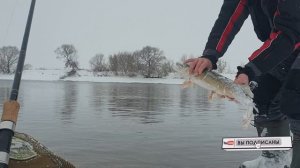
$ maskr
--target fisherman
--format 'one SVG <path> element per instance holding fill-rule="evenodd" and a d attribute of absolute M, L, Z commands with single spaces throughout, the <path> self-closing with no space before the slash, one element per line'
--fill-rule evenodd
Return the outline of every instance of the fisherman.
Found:
<path fill-rule="evenodd" d="M 259 111 L 253 111 L 254 115 L 254 124 L 257 130 L 258 136 L 290 136 L 289 125 L 293 135 L 293 148 L 292 161 L 291 165 L 284 158 L 288 158 L 288 152 L 282 151 L 263 151 L 261 156 L 254 160 L 244 162 L 240 167 L 244 168 L 264 166 L 267 167 L 283 167 L 300 168 L 300 57 L 299 53 L 300 49 L 300 0 L 224 0 L 220 13 L 212 29 L 202 56 L 198 58 L 189 59 L 185 62 L 190 65 L 190 73 L 195 75 L 200 74 L 206 69 L 210 70 L 218 68 L 216 64 L 219 58 L 223 56 L 235 36 L 239 31 L 249 14 L 252 20 L 257 37 L 263 42 L 263 45 L 248 58 L 249 62 L 243 67 L 239 66 L 235 81 L 237 83 L 243 85 L 249 84 L 250 81 L 256 81 L 259 85 L 253 90 L 254 96 L 254 101 Z"/>

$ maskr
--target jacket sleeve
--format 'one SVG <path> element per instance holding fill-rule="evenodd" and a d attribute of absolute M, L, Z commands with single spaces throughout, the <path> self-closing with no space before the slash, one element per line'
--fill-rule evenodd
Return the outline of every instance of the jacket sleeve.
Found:
<path fill-rule="evenodd" d="M 203 53 L 203 57 L 210 59 L 210 60 L 213 64 L 214 70 L 216 67 L 216 63 L 219 58 L 223 56 L 226 51 L 228 47 L 231 43 L 235 36 L 238 32 L 249 14 L 248 6 L 248 0 L 224 0 L 221 10 L 217 19 L 212 29 L 207 42 L 206 45 L 205 49 Z"/>
<path fill-rule="evenodd" d="M 300 7 L 299 9 L 300 4 L 300 0 L 279 0 L 278 3 L 277 10 L 274 16 L 274 28 L 270 35 L 269 39 L 267 39 L 261 47 L 252 54 L 249 58 L 249 63 L 245 65 L 249 67 L 254 71 L 256 75 L 260 75 L 262 73 L 270 72 L 274 68 L 283 61 L 291 55 L 296 49 L 300 47 Z"/>

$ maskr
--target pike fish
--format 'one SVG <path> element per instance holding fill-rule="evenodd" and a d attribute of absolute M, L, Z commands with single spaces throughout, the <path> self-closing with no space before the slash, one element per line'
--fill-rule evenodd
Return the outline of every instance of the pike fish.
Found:
<path fill-rule="evenodd" d="M 244 107 L 246 107 L 246 111 L 244 115 L 243 114 L 242 125 L 245 129 L 246 128 L 250 125 L 252 117 L 252 112 L 254 107 L 256 109 L 255 105 L 253 102 L 253 94 L 249 86 L 236 84 L 234 81 L 217 73 L 213 71 L 205 71 L 200 75 L 190 75 L 189 73 L 189 69 L 190 68 L 186 67 L 179 70 L 178 70 L 181 75 L 187 79 L 182 85 L 183 88 L 186 88 L 194 84 L 195 84 L 201 87 L 210 91 L 211 91 L 210 97 L 208 98 L 219 97 L 227 98 L 236 102 L 240 104 Z"/>

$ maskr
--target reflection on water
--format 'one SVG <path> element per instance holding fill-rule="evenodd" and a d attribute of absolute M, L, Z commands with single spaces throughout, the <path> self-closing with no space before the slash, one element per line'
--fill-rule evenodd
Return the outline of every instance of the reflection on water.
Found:
<path fill-rule="evenodd" d="M 0 86 L 0 92 L 2 96 L 2 98 L 8 99 L 10 95 L 10 89 L 7 87 Z"/>
<path fill-rule="evenodd" d="M 185 167 L 193 168 L 206 167 L 237 167 L 238 163 L 254 157 L 257 153 L 237 152 L 225 152 L 220 149 L 222 136 L 254 136 L 255 132 L 253 128 L 249 130 L 242 130 L 240 124 L 242 113 L 234 102 L 215 101 L 211 102 L 207 100 L 208 92 L 197 87 L 182 90 L 179 85 L 149 84 L 92 83 L 88 82 L 52 82 L 22 81 L 19 99 L 21 106 L 17 130 L 31 135 L 39 140 L 53 151 L 80 167 L 117 167 L 127 168 L 140 167 L 180 168 Z M 10 91 L 11 81 L 0 80 L 0 101 L 7 99 Z"/>
<path fill-rule="evenodd" d="M 77 84 L 73 82 L 65 82 L 64 85 L 64 89 L 63 87 L 64 93 L 63 91 L 64 95 L 62 109 L 60 110 L 62 115 L 62 116 L 61 120 L 66 121 L 72 122 L 71 121 L 73 117 L 72 116 L 78 103 L 77 98 L 78 100 L 78 91 Z"/>
<path fill-rule="evenodd" d="M 159 117 L 160 113 L 164 113 L 166 106 L 172 105 L 172 99 L 168 97 L 169 95 L 169 90 L 165 88 L 158 88 L 154 85 L 148 84 L 139 84 L 133 85 L 127 84 L 127 86 L 120 86 L 111 89 L 109 95 L 111 96 L 108 103 L 109 107 L 108 108 L 112 113 L 113 116 L 119 117 L 130 118 L 134 118 L 138 119 L 141 123 L 156 123 L 164 121 Z"/>

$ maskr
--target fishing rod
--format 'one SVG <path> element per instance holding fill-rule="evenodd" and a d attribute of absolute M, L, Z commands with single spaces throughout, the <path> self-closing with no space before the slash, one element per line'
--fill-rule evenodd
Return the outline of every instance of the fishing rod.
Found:
<path fill-rule="evenodd" d="M 5 102 L 3 106 L 3 111 L 0 126 L 0 168 L 8 168 L 9 156 L 10 148 L 12 139 L 16 125 L 19 110 L 20 106 L 18 102 L 17 101 L 19 89 L 20 84 L 22 75 L 26 53 L 29 36 L 34 10 L 36 0 L 32 0 L 31 3 L 24 34 L 18 62 L 17 67 L 14 78 L 12 89 L 9 100 Z"/>

